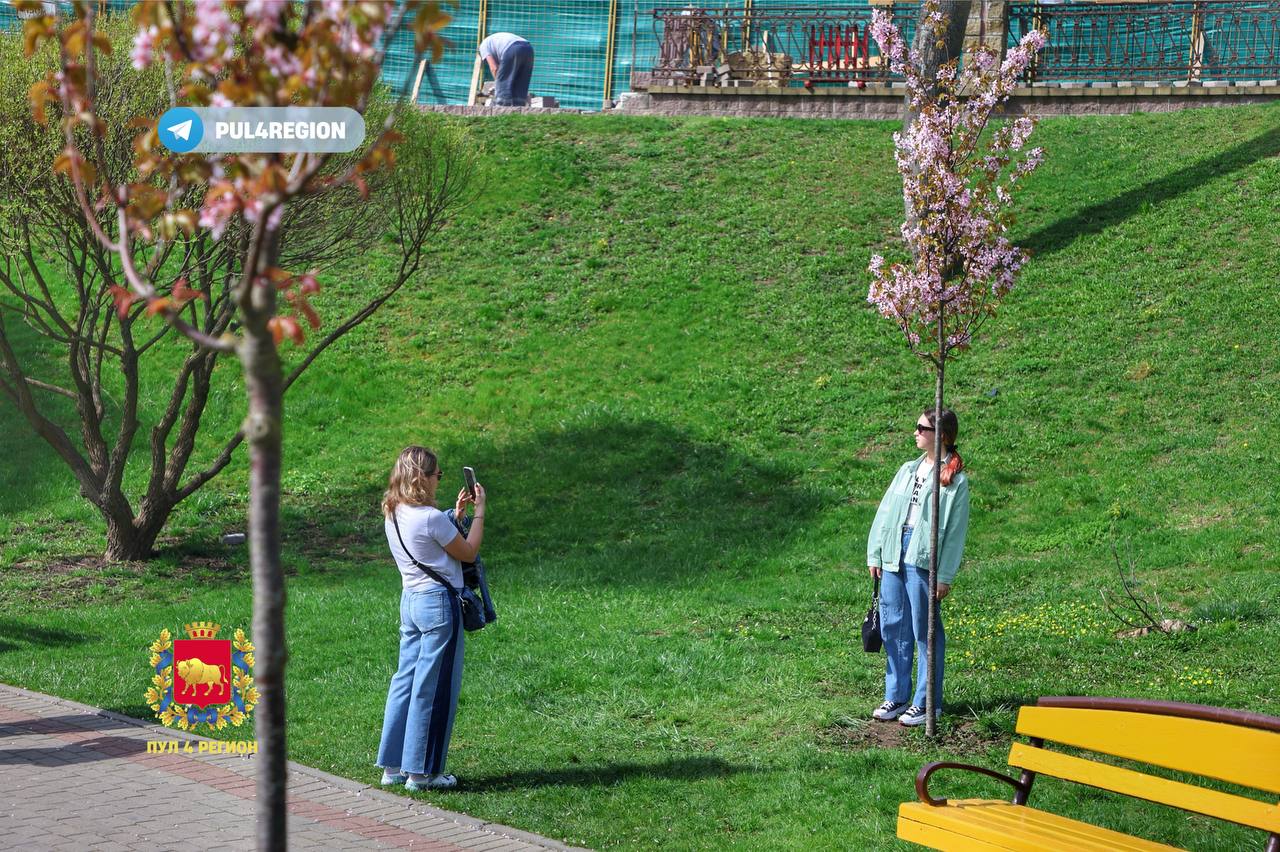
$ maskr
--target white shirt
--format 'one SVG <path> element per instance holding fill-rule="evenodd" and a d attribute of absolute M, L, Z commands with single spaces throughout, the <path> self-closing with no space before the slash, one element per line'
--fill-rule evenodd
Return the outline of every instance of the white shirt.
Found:
<path fill-rule="evenodd" d="M 443 511 L 429 506 L 413 506 L 402 504 L 395 509 L 400 533 L 415 559 L 431 568 L 447 580 L 456 590 L 463 586 L 461 563 L 446 552 L 443 547 L 461 535 Z M 396 527 L 390 519 L 385 519 L 384 526 L 392 555 L 402 576 L 403 588 L 408 591 L 425 591 L 440 587 L 438 583 L 414 564 L 401 546 Z"/>
<path fill-rule="evenodd" d="M 919 515 L 922 503 L 922 495 L 925 491 L 925 485 L 931 481 L 933 473 L 933 465 L 926 460 L 919 465 L 915 474 L 905 525 L 913 527 Z"/>

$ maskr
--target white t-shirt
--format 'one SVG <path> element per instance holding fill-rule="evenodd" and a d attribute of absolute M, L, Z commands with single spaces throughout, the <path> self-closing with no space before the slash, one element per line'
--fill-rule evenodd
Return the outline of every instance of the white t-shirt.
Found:
<path fill-rule="evenodd" d="M 913 527 L 919 515 L 926 484 L 931 481 L 933 473 L 933 465 L 923 461 L 918 467 L 915 475 L 906 519 L 904 525 Z"/>
<path fill-rule="evenodd" d="M 491 56 L 495 57 L 500 65 L 508 49 L 514 44 L 526 42 L 527 40 L 515 34 L 506 32 L 501 32 L 490 35 L 479 44 L 478 49 L 479 55 L 486 60 Z"/>
<path fill-rule="evenodd" d="M 461 563 L 446 552 L 443 547 L 450 543 L 460 534 L 444 512 L 429 506 L 412 506 L 401 504 L 396 511 L 400 534 L 415 558 L 441 575 L 457 590 L 463 586 Z M 390 519 L 384 519 L 384 526 L 392 555 L 402 576 L 403 589 L 410 591 L 427 591 L 440 585 L 414 564 L 401 546 L 395 526 Z"/>

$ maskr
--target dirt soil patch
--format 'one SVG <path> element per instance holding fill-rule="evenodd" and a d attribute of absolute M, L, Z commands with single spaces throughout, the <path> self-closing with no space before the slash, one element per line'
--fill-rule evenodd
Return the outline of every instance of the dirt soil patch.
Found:
<path fill-rule="evenodd" d="M 824 745 L 854 751 L 879 748 L 922 752 L 929 748 L 921 728 L 911 729 L 894 722 L 859 721 L 832 725 L 819 730 L 819 739 Z M 950 752 L 961 754 L 984 754 L 994 747 L 1007 747 L 1009 737 L 983 729 L 972 719 L 949 725 L 944 716 L 937 745 Z"/>

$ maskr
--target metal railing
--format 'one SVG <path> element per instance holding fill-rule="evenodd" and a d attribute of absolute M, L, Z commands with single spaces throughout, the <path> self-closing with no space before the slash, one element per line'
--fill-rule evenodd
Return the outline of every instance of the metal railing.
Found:
<path fill-rule="evenodd" d="M 683 6 L 652 9 L 655 48 L 650 84 L 663 85 L 811 87 L 821 84 L 863 85 L 867 82 L 901 79 L 891 73 L 869 33 L 873 8 L 796 7 L 776 10 L 744 8 L 701 8 Z M 914 3 L 891 6 L 894 21 L 909 39 L 913 33 L 917 8 Z"/>
<path fill-rule="evenodd" d="M 1013 3 L 1010 7 L 1008 43 L 1012 47 L 1030 28 L 1043 28 L 1047 34 L 1047 45 L 1028 72 L 1028 81 L 1230 81 L 1280 78 L 1280 2 L 1257 0 L 1203 0 L 1199 2 L 1088 4 Z"/>

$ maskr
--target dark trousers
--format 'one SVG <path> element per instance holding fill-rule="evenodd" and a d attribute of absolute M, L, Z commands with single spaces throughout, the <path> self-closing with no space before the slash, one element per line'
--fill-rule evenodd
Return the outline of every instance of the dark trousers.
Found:
<path fill-rule="evenodd" d="M 527 42 L 518 42 L 511 45 L 500 59 L 495 88 L 495 104 L 501 106 L 527 106 L 529 87 L 534 61 L 534 52 L 531 44 Z"/>

